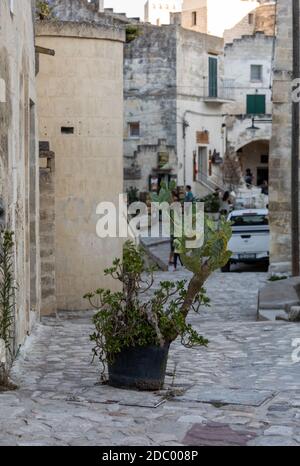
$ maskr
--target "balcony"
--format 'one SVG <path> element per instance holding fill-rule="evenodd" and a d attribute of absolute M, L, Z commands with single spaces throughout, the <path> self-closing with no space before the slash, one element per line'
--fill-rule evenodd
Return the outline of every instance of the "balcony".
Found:
<path fill-rule="evenodd" d="M 217 104 L 221 105 L 226 103 L 230 103 L 234 101 L 234 80 L 226 80 L 219 82 L 214 86 L 204 84 L 203 95 L 203 101 L 207 104 Z"/>

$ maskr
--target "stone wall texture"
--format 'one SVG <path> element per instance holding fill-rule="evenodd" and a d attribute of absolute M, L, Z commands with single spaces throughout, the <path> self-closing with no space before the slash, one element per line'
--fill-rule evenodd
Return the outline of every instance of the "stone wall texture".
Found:
<path fill-rule="evenodd" d="M 2 1 L 0 9 L 0 78 L 5 89 L 4 101 L 0 102 L 0 198 L 4 210 L 2 222 L 6 229 L 13 230 L 15 242 L 14 259 L 16 284 L 15 349 L 24 342 L 25 338 L 31 331 L 33 324 L 39 317 L 40 305 L 39 231 L 39 221 L 38 149 L 37 145 L 35 103 L 36 105 L 34 35 L 32 9 L 34 3 L 29 0 L 15 0 L 14 2 Z"/>
<path fill-rule="evenodd" d="M 278 0 L 277 5 L 277 35 L 275 57 L 273 91 L 273 130 L 270 153 L 270 211 L 271 233 L 271 266 L 276 270 L 285 270 L 290 269 L 291 255 L 291 139 L 292 133 L 291 128 L 292 122 L 291 111 L 292 107 L 291 92 L 292 87 L 291 83 L 293 75 L 292 54 L 292 0 Z"/>
<path fill-rule="evenodd" d="M 41 306 L 41 315 L 51 315 L 55 314 L 57 309 L 56 290 L 56 259 L 55 242 L 56 238 L 55 199 L 55 153 L 48 152 L 41 160 L 40 173 L 40 239 L 41 261 L 41 283 L 42 287 Z M 44 154 L 41 152 L 40 156 Z"/>
<path fill-rule="evenodd" d="M 55 50 L 55 56 L 40 55 L 40 71 L 38 75 L 38 108 L 40 141 L 49 141 L 51 150 L 55 152 L 55 210 L 56 232 L 55 236 L 56 292 L 58 310 L 83 310 L 89 307 L 83 296 L 89 291 L 108 286 L 116 290 L 116 282 L 104 277 L 104 269 L 111 265 L 113 258 L 120 257 L 122 249 L 122 240 L 115 238 L 100 239 L 95 232 L 99 216 L 97 212 L 97 205 L 103 201 L 118 204 L 118 195 L 123 192 L 122 134 L 123 122 L 123 42 L 125 38 L 124 30 L 117 24 L 102 24 L 98 18 L 96 22 L 76 21 L 41 21 L 37 26 L 37 45 Z"/>

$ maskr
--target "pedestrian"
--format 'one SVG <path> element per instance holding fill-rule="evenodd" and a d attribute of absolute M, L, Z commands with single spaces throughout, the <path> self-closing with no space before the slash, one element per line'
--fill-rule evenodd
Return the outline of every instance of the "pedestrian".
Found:
<path fill-rule="evenodd" d="M 248 186 L 252 186 L 253 182 L 253 175 L 251 171 L 251 169 L 247 168 L 249 169 L 246 169 L 245 181 Z"/>
<path fill-rule="evenodd" d="M 181 244 L 178 238 L 175 238 L 173 242 L 174 246 L 174 272 L 178 271 L 177 270 L 178 258 L 182 266 L 183 264 L 180 256 L 181 252 Z"/>
<path fill-rule="evenodd" d="M 174 263 L 174 218 L 171 218 L 170 231 L 170 250 L 169 261 L 169 265 L 173 265 Z M 172 191 L 172 202 L 173 204 L 181 201 L 180 200 L 178 193 L 176 191 Z M 170 215 L 174 217 L 173 211 L 171 211 Z"/>
<path fill-rule="evenodd" d="M 269 188 L 268 183 L 265 179 L 261 187 L 261 190 L 262 194 L 267 195 L 269 194 Z"/>
<path fill-rule="evenodd" d="M 189 185 L 186 186 L 185 201 L 183 202 L 193 202 L 194 198 L 194 197 L 191 186 Z"/>

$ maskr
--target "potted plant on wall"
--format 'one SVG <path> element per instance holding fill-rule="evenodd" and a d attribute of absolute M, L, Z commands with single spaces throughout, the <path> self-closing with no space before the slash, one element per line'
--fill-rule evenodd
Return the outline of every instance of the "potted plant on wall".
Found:
<path fill-rule="evenodd" d="M 145 274 L 142 254 L 136 246 L 128 241 L 125 245 L 123 259 L 115 259 L 111 268 L 105 271 L 106 274 L 121 282 L 124 290 L 117 292 L 101 289 L 84 296 L 97 311 L 93 319 L 96 331 L 90 336 L 94 344 L 94 356 L 99 358 L 102 365 L 102 377 L 108 365 L 108 383 L 113 386 L 146 390 L 160 390 L 163 386 L 170 344 L 180 337 L 183 346 L 189 347 L 208 345 L 208 340 L 202 336 L 186 321 L 190 311 L 199 312 L 200 308 L 209 304 L 204 287 L 205 282 L 212 272 L 226 264 L 231 254 L 227 249 L 228 242 L 231 236 L 231 228 L 228 222 L 221 220 L 218 231 L 210 220 L 206 217 L 205 224 L 204 244 L 197 249 L 187 249 L 188 242 L 186 238 L 180 238 L 181 250 L 181 258 L 184 265 L 193 275 L 190 281 L 162 282 L 150 298 L 143 299 L 143 297 L 153 285 L 153 273 L 148 270 Z M 171 197 L 171 193 L 163 189 L 158 197 L 164 200 Z"/>

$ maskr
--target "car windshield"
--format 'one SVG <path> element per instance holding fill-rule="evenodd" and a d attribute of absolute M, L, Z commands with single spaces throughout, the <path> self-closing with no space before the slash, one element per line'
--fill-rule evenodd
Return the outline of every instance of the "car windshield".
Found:
<path fill-rule="evenodd" d="M 267 215 L 247 214 L 243 214 L 245 215 L 236 216 L 232 216 L 230 220 L 232 221 L 233 226 L 262 226 L 267 225 L 269 224 L 268 217 Z"/>

